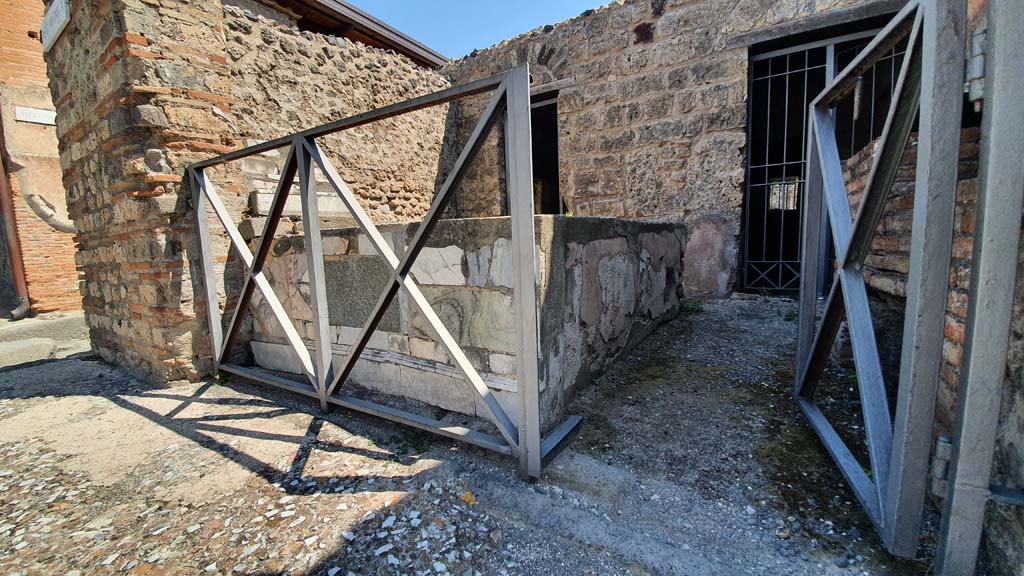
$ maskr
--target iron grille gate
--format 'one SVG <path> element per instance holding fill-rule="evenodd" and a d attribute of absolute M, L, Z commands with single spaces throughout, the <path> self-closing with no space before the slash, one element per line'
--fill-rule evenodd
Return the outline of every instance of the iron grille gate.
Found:
<path fill-rule="evenodd" d="M 187 168 L 187 179 L 191 187 L 201 249 L 202 277 L 215 369 L 319 399 L 322 410 L 336 405 L 388 419 L 518 458 L 521 477 L 534 480 L 540 477 L 542 467 L 582 420 L 572 415 L 542 440 L 539 413 L 537 296 L 536 292 L 531 150 L 529 69 L 524 65 L 495 76 L 364 113 L 193 164 Z M 506 129 L 504 143 L 512 228 L 514 280 L 513 300 L 516 319 L 518 419 L 514 422 L 500 405 L 409 273 L 415 260 L 479 149 L 503 111 Z M 492 91 L 493 95 L 402 257 L 398 258 L 319 146 L 316 138 L 401 114 Z M 339 386 L 345 381 L 399 289 L 403 288 L 438 336 L 442 345 L 481 401 L 500 437 L 450 425 L 424 416 L 339 393 Z M 320 170 L 391 271 L 391 277 L 339 369 L 334 368 L 330 343 L 322 244 L 315 186 L 315 169 Z M 315 337 L 311 356 L 262 270 L 296 175 L 298 175 Z M 262 235 L 252 253 L 204 171 L 208 168 L 286 146 L 288 153 Z M 256 289 L 262 294 L 301 364 L 308 383 L 285 378 L 260 368 L 236 365 L 226 361 L 237 338 L 246 311 Z M 223 334 L 207 212 L 208 205 L 225 229 L 232 249 L 248 270 L 227 330 Z"/>
<path fill-rule="evenodd" d="M 888 549 L 896 555 L 913 556 L 916 552 L 923 506 L 943 333 L 959 150 L 966 4 L 964 0 L 911 0 L 810 105 L 807 151 L 807 193 L 803 198 L 801 299 L 796 394 L 799 406 L 839 467 Z M 916 118 L 920 113 L 920 134 L 905 322 L 895 424 L 892 418 L 881 369 L 862 267 Z M 854 89 L 858 78 L 906 38 L 907 47 L 879 143 L 856 216 L 852 219 L 836 135 L 835 103 Z M 842 320 L 847 322 L 857 375 L 871 474 L 866 472 L 813 399 Z M 836 256 L 834 280 L 819 324 L 816 311 L 818 277 L 821 272 L 822 214 L 826 213 Z"/>
<path fill-rule="evenodd" d="M 743 232 L 743 287 L 748 290 L 795 291 L 799 286 L 801 256 L 800 251 L 801 199 L 806 186 L 804 154 L 808 130 L 806 110 L 811 101 L 867 44 L 877 31 L 850 34 L 818 42 L 751 56 L 748 113 L 748 143 Z M 841 159 L 847 159 L 882 133 L 885 116 L 894 92 L 899 67 L 905 51 L 905 40 L 895 45 L 858 79 L 857 98 L 844 98 L 833 109 Z M 820 256 L 824 264 L 835 256 L 824 249 Z M 826 282 L 820 282 L 819 293 L 826 288 Z"/>

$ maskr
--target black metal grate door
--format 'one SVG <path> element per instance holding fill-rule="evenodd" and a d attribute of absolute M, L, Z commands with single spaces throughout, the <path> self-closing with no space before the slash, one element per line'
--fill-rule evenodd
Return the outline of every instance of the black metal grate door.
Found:
<path fill-rule="evenodd" d="M 811 101 L 842 68 L 871 40 L 862 33 L 858 38 L 844 38 L 752 57 L 750 65 L 750 89 L 748 121 L 748 150 L 743 239 L 744 249 L 743 288 L 756 291 L 793 291 L 798 289 L 800 273 L 800 247 L 802 194 L 804 190 L 807 111 Z M 860 78 L 857 90 L 835 106 L 837 138 L 842 159 L 848 158 L 880 135 L 906 45 L 905 40 Z"/>
<path fill-rule="evenodd" d="M 826 46 L 752 60 L 749 123 L 748 169 L 745 209 L 745 288 L 759 290 L 792 290 L 798 287 L 800 264 L 800 200 L 804 182 L 804 160 L 807 111 L 810 100 L 824 88 L 829 77 Z"/>

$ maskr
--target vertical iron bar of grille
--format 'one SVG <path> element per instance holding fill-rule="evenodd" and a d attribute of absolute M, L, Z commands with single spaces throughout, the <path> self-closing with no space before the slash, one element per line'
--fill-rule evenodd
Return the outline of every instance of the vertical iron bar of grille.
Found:
<path fill-rule="evenodd" d="M 786 54 L 786 76 L 783 77 L 785 82 L 782 145 L 782 169 L 780 193 L 786 194 L 787 190 L 788 147 L 789 113 L 789 87 L 792 71 L 790 66 L 792 54 Z M 778 249 L 778 258 L 780 262 L 777 268 L 777 279 L 775 287 L 783 287 L 783 266 L 782 262 L 784 255 L 785 216 L 787 203 L 785 197 L 780 198 L 782 208 L 779 212 Z"/>
<path fill-rule="evenodd" d="M 770 169 L 768 166 L 772 164 L 771 159 L 771 126 L 772 84 L 774 68 L 772 60 L 768 60 L 768 69 L 769 75 L 766 81 L 767 85 L 767 103 L 765 117 L 765 133 L 764 137 L 765 141 L 765 178 L 761 187 L 763 218 L 762 219 L 762 240 L 760 262 L 767 262 L 767 217 L 769 210 L 769 191 Z M 761 271 L 763 277 L 763 268 Z"/>

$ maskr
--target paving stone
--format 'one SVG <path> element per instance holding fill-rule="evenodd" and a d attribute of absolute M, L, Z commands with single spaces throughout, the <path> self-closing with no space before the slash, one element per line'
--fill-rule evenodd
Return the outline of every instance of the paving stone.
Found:
<path fill-rule="evenodd" d="M 13 366 L 52 358 L 57 350 L 57 341 L 47 338 L 28 338 L 11 342 L 0 342 L 0 367 Z"/>

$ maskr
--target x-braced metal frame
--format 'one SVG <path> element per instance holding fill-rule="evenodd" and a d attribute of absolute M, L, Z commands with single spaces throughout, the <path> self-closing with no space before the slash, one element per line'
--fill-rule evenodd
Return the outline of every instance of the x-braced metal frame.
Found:
<path fill-rule="evenodd" d="M 318 399 L 322 409 L 335 405 L 364 412 L 518 458 L 521 477 L 532 480 L 539 478 L 543 466 L 581 422 L 578 416 L 569 417 L 545 438 L 541 437 L 539 406 L 537 289 L 535 267 L 530 116 L 529 68 L 524 65 L 498 75 L 364 113 L 216 157 L 187 167 L 187 177 L 193 192 L 214 368 Z M 516 318 L 518 415 L 514 421 L 504 410 L 421 291 L 410 272 L 430 233 L 483 143 L 504 112 L 505 125 L 505 153 L 512 228 L 514 280 L 514 306 Z M 401 114 L 492 91 L 493 95 L 402 257 L 396 255 L 318 144 L 316 138 Z M 341 384 L 345 382 L 391 303 L 402 288 L 434 330 L 441 344 L 480 400 L 500 437 L 450 425 L 427 417 L 340 393 Z M 318 168 L 391 270 L 391 277 L 341 364 L 333 363 L 328 316 L 322 242 L 315 186 Z M 296 175 L 298 175 L 315 337 L 312 356 L 264 274 L 263 267 Z M 288 151 L 263 232 L 252 253 L 205 173 L 207 168 L 286 146 Z M 227 362 L 251 299 L 257 289 L 267 303 L 301 365 L 307 382 L 295 381 L 255 367 L 245 367 Z M 206 207 L 211 208 L 229 236 L 230 245 L 248 271 L 227 328 L 223 334 Z"/>
<path fill-rule="evenodd" d="M 959 154 L 966 2 L 962 0 L 911 0 L 811 104 L 807 156 L 808 174 L 803 219 L 801 297 L 796 394 L 800 407 L 839 467 L 889 550 L 896 555 L 912 556 L 916 553 L 923 507 L 943 333 Z M 912 238 L 899 387 L 894 425 L 884 382 L 862 268 L 917 116 L 920 124 Z M 906 37 L 908 45 L 891 104 L 856 217 L 852 218 L 837 145 L 832 107 L 856 87 L 857 78 Z M 847 322 L 862 406 L 871 474 L 866 472 L 813 399 L 843 319 Z M 834 281 L 820 323 L 816 323 L 816 296 L 823 202 L 827 213 L 837 258 Z"/>

